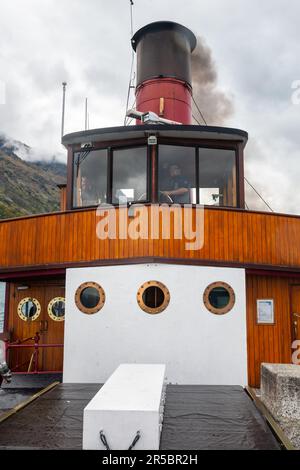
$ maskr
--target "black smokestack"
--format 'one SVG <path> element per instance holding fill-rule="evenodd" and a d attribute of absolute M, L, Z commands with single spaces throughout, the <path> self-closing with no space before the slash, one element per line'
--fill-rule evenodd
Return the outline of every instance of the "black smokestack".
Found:
<path fill-rule="evenodd" d="M 229 117 L 233 114 L 234 108 L 232 98 L 228 96 L 217 87 L 218 78 L 217 73 L 216 66 L 213 60 L 211 49 L 208 47 L 203 38 L 198 36 L 197 39 L 197 45 L 192 54 L 192 76 L 193 96 L 205 119 L 209 125 L 223 125 Z M 201 124 L 201 117 L 195 106 L 193 106 L 193 114 Z"/>
<path fill-rule="evenodd" d="M 135 33 L 132 39 L 132 46 L 137 54 L 137 72 L 136 105 L 138 110 L 144 112 L 151 111 L 164 118 L 184 124 L 192 124 L 192 88 L 191 55 L 196 46 L 196 37 L 189 29 L 182 25 L 168 21 L 161 21 L 148 24 Z"/>

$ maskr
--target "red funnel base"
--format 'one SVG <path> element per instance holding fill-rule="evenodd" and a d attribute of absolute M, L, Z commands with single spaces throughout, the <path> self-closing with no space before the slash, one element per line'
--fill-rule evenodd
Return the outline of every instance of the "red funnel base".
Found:
<path fill-rule="evenodd" d="M 152 111 L 161 117 L 184 124 L 192 124 L 192 100 L 191 95 L 192 91 L 188 84 L 177 79 L 167 78 L 157 78 L 159 79 L 148 80 L 142 83 L 136 90 L 136 110 L 143 112 Z M 141 125 L 141 122 L 137 120 L 137 124 Z"/>

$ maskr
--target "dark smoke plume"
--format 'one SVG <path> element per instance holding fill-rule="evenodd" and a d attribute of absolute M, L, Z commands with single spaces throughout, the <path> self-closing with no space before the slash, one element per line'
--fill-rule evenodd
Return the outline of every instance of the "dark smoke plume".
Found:
<path fill-rule="evenodd" d="M 217 80 L 218 78 L 215 64 L 212 57 L 211 49 L 208 47 L 203 38 L 198 36 L 197 39 L 197 45 L 192 54 L 192 82 L 194 99 L 199 107 L 208 125 L 223 125 L 229 117 L 233 114 L 234 108 L 232 99 L 223 92 L 217 88 Z M 193 103 L 193 114 L 202 125 L 203 122 L 195 105 Z"/>

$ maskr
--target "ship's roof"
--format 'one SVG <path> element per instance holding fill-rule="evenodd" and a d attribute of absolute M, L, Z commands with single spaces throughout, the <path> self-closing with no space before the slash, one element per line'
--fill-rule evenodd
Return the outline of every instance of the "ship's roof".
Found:
<path fill-rule="evenodd" d="M 216 141 L 225 140 L 237 142 L 242 142 L 244 146 L 248 139 L 248 133 L 242 130 L 233 128 L 211 126 L 191 125 L 147 125 L 125 126 L 102 128 L 76 132 L 65 135 L 62 139 L 62 144 L 66 146 L 74 144 L 101 142 L 107 142 L 130 139 L 137 139 L 150 134 L 156 134 L 162 137 L 167 137 L 187 139 L 215 140 Z"/>

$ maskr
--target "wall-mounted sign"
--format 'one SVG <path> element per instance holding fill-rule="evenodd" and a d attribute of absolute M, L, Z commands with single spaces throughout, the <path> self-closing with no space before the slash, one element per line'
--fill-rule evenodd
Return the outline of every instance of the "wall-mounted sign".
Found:
<path fill-rule="evenodd" d="M 259 299 L 261 300 L 257 300 L 257 323 L 260 324 L 274 324 L 274 301 L 271 299 Z"/>

